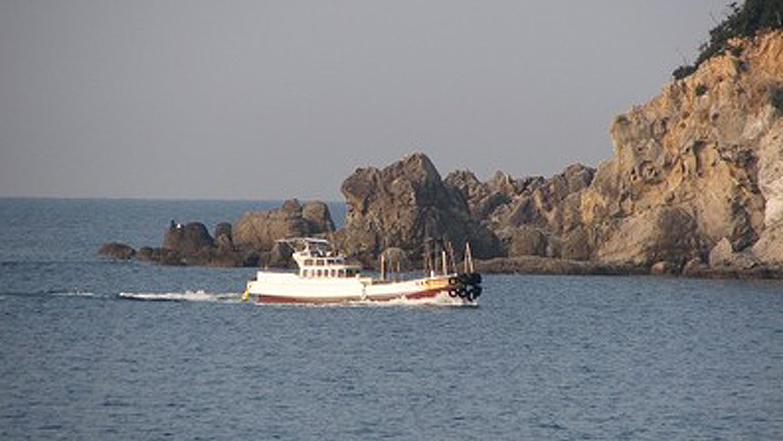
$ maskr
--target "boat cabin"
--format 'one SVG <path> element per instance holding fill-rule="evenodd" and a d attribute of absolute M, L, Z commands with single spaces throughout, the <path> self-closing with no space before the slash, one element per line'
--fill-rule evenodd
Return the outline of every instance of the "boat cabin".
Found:
<path fill-rule="evenodd" d="M 328 241 L 322 239 L 310 238 L 301 238 L 297 239 L 289 239 L 285 241 L 293 246 L 292 242 L 298 244 L 301 249 L 294 252 L 293 257 L 299 268 L 299 276 L 303 278 L 352 278 L 360 275 L 361 269 L 359 266 L 346 264 L 344 256 L 331 249 Z"/>

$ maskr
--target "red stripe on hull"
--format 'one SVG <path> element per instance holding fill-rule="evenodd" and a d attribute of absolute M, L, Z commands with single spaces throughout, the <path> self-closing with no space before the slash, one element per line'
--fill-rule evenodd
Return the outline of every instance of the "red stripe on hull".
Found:
<path fill-rule="evenodd" d="M 306 297 L 296 297 L 272 295 L 260 294 L 250 294 L 251 298 L 258 303 L 268 303 L 279 304 L 288 303 L 311 304 L 329 304 L 342 303 L 356 301 L 388 301 L 405 298 L 411 300 L 433 298 L 445 290 L 439 289 L 433 290 L 403 294 L 392 294 L 380 296 L 352 297 L 322 297 L 318 298 Z"/>

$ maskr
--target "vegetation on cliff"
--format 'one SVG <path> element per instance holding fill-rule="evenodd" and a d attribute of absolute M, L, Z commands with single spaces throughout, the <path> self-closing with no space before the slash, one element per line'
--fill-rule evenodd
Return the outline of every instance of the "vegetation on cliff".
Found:
<path fill-rule="evenodd" d="M 783 29 L 783 0 L 746 0 L 741 7 L 736 1 L 728 5 L 730 12 L 725 19 L 710 31 L 710 39 L 700 47 L 700 53 L 694 65 L 684 65 L 677 68 L 673 73 L 674 79 L 682 79 L 692 74 L 702 63 L 711 58 L 727 51 L 738 52 L 741 48 L 732 44 L 732 40 L 736 38 L 753 37 L 760 31 L 770 29 Z"/>

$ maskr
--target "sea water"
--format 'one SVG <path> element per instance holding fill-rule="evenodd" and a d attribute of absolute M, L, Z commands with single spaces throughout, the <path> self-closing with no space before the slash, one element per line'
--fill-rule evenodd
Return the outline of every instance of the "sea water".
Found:
<path fill-rule="evenodd" d="M 486 276 L 479 307 L 438 307 L 411 305 L 341 307 L 259 306 L 236 301 L 253 269 L 161 267 L 145 263 L 112 261 L 96 255 L 100 244 L 115 240 L 136 246 L 159 245 L 169 221 L 201 220 L 212 230 L 216 222 L 236 220 L 244 211 L 276 207 L 276 202 L 0 199 L 0 440 L 33 439 L 373 439 L 614 440 L 690 440 L 783 439 L 783 283 L 772 281 L 726 281 L 633 277 Z M 342 217 L 341 206 L 332 204 L 334 217 Z"/>

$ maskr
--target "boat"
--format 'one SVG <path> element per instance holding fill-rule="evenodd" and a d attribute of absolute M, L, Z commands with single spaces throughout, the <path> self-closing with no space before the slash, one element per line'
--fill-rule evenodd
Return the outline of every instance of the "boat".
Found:
<path fill-rule="evenodd" d="M 394 277 L 388 277 L 384 256 L 381 254 L 381 268 L 378 277 L 363 275 L 361 266 L 348 264 L 344 256 L 332 248 L 326 239 L 306 237 L 280 240 L 291 245 L 294 251 L 292 256 L 299 269 L 294 272 L 258 270 L 255 279 L 249 281 L 242 299 L 259 303 L 288 303 L 319 304 L 361 302 L 386 302 L 398 300 L 443 300 L 453 304 L 475 304 L 482 292 L 481 275 L 473 271 L 469 245 L 467 245 L 464 272 L 448 271 L 446 252 L 442 252 L 442 270 L 437 272 L 431 269 L 425 277 L 403 279 L 399 273 Z"/>

